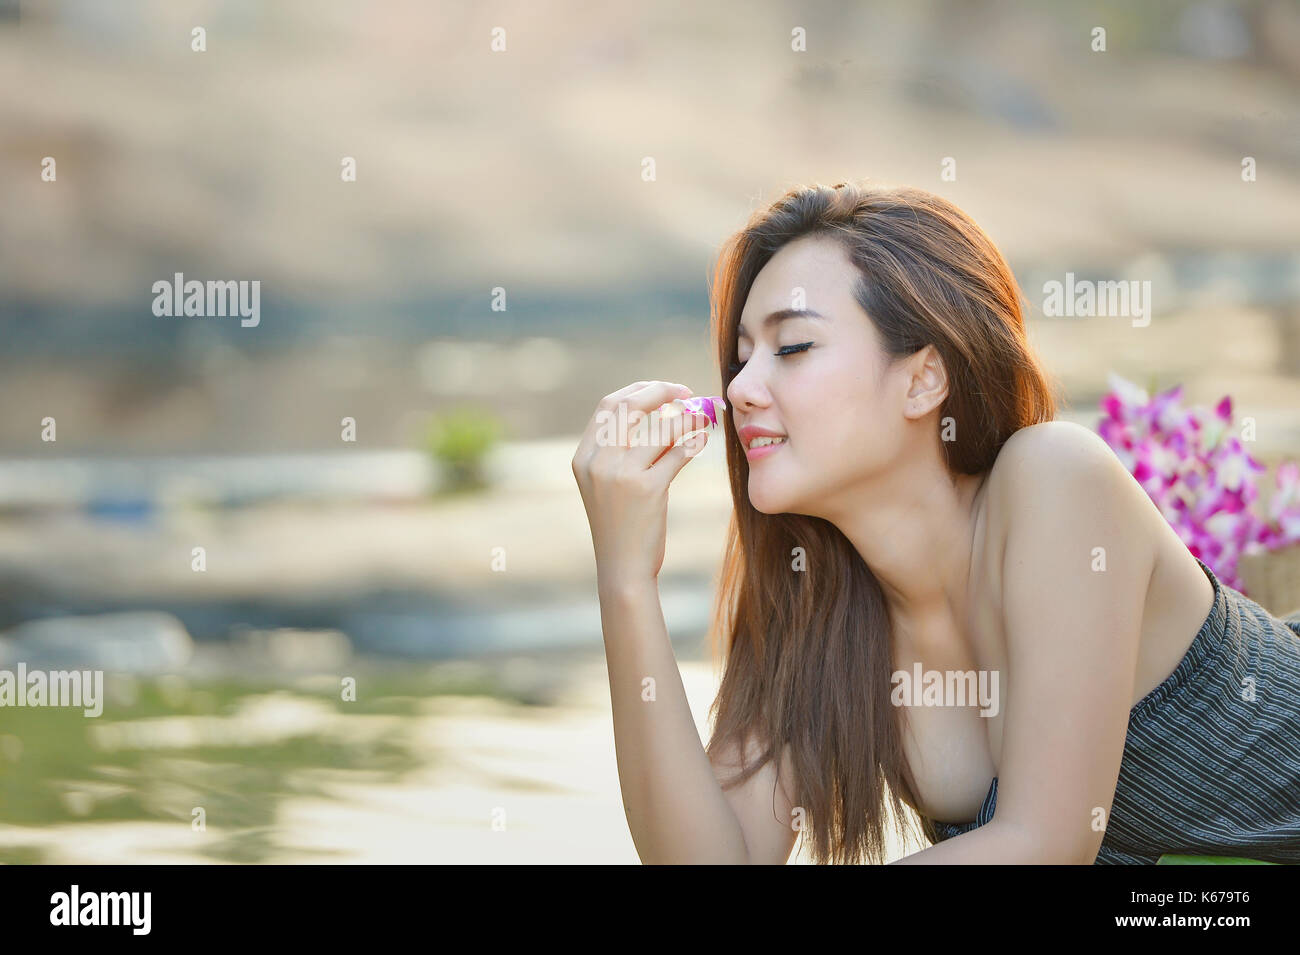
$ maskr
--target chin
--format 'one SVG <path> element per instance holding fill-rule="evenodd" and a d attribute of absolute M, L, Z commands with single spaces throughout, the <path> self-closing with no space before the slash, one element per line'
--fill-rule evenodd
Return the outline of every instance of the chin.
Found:
<path fill-rule="evenodd" d="M 786 513 L 792 510 L 793 502 L 786 495 L 775 493 L 769 488 L 756 487 L 751 475 L 749 487 L 749 500 L 754 509 L 761 513 L 771 515 Z"/>

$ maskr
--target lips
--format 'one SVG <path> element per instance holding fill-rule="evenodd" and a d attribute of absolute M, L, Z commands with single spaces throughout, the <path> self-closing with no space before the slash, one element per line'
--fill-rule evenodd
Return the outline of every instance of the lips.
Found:
<path fill-rule="evenodd" d="M 752 461 L 770 454 L 785 446 L 788 436 L 774 430 L 754 425 L 746 425 L 738 430 L 738 435 L 745 450 L 747 458 Z"/>
<path fill-rule="evenodd" d="M 761 437 L 783 438 L 787 437 L 784 433 L 759 426 L 753 425 L 746 425 L 738 429 L 738 436 L 745 447 L 748 448 L 754 439 Z"/>

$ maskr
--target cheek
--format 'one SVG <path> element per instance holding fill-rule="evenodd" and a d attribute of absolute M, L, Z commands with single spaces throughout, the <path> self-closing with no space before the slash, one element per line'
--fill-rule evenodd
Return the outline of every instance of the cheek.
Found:
<path fill-rule="evenodd" d="M 810 384 L 805 396 L 800 399 L 797 421 L 791 428 L 797 432 L 799 446 L 830 455 L 847 452 L 866 443 L 883 418 L 882 399 L 875 382 L 858 371 L 828 375 Z"/>
<path fill-rule="evenodd" d="M 883 396 L 877 395 L 873 382 L 855 381 L 848 387 L 832 390 L 806 420 L 802 419 L 793 446 L 792 463 L 814 469 L 825 482 L 832 484 L 878 469 L 895 456 L 900 438 L 896 424 L 881 403 Z"/>

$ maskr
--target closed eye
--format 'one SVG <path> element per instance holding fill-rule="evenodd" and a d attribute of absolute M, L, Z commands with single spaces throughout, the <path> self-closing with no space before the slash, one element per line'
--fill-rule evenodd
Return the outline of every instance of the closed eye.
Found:
<path fill-rule="evenodd" d="M 803 352 L 812 346 L 814 342 L 806 342 L 800 344 L 785 346 L 781 348 L 775 353 L 777 357 L 783 357 Z M 738 374 L 747 362 L 737 362 L 729 365 L 728 371 L 733 375 Z"/>

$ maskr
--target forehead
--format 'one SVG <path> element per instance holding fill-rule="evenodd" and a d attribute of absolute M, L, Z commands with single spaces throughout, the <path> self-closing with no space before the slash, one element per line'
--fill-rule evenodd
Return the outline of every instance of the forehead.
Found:
<path fill-rule="evenodd" d="M 754 280 L 740 318 L 739 335 L 749 338 L 762 328 L 792 317 L 822 318 L 851 309 L 855 303 L 854 286 L 860 276 L 841 243 L 823 236 L 802 238 L 784 245 L 761 270 Z"/>

